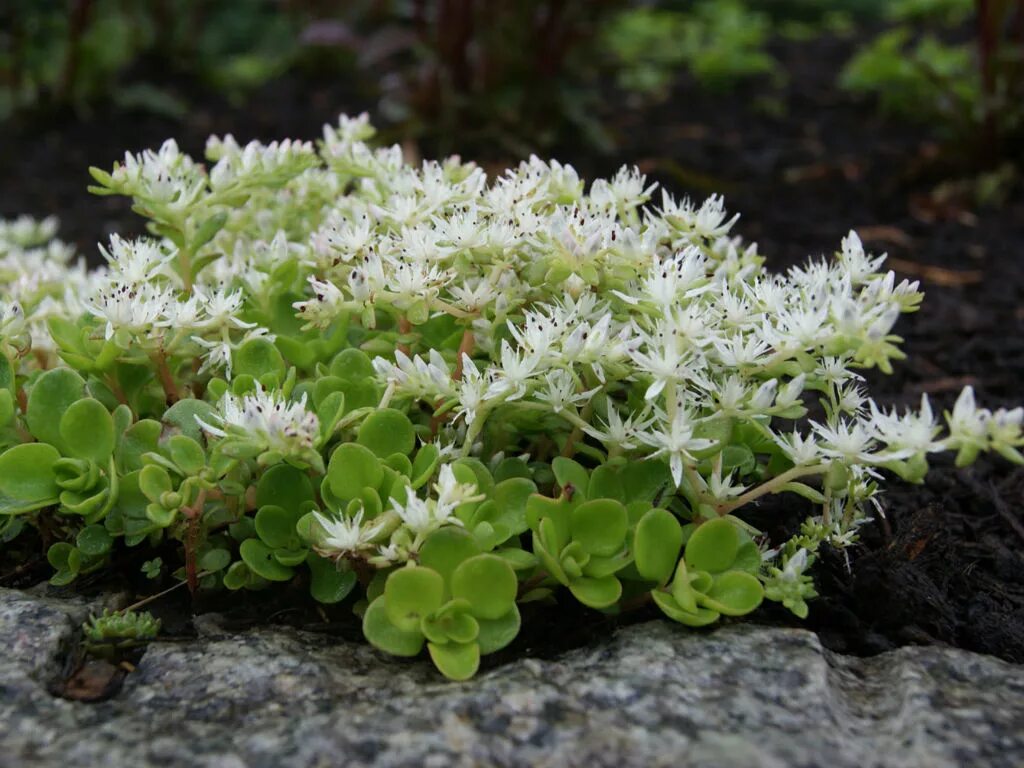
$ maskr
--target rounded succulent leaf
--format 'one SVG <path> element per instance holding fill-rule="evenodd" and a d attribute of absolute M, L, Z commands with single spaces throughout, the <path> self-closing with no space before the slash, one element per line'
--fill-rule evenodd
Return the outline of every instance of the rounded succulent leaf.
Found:
<path fill-rule="evenodd" d="M 161 419 L 164 424 L 178 429 L 181 433 L 202 444 L 204 440 L 202 430 L 196 417 L 208 424 L 217 424 L 214 407 L 208 402 L 192 398 L 187 398 L 178 401 L 169 407 L 164 413 Z"/>
<path fill-rule="evenodd" d="M 581 504 L 571 512 L 571 533 L 573 541 L 580 543 L 586 552 L 593 555 L 608 556 L 615 554 L 623 547 L 628 529 L 628 516 L 625 508 L 620 502 L 610 499 L 595 499 Z"/>
<path fill-rule="evenodd" d="M 390 622 L 386 596 L 381 596 L 371 602 L 364 613 L 362 626 L 364 635 L 369 643 L 380 650 L 395 656 L 412 657 L 419 654 L 424 644 L 424 637 L 417 626 L 411 630 L 402 630 Z"/>
<path fill-rule="evenodd" d="M 199 567 L 202 571 L 215 572 L 220 571 L 228 567 L 231 563 L 231 553 L 226 549 L 219 547 L 215 547 L 205 550 L 199 557 L 197 562 Z"/>
<path fill-rule="evenodd" d="M 429 568 L 420 566 L 410 566 L 398 569 L 390 574 L 385 585 L 384 596 L 386 600 L 388 620 L 396 627 L 405 632 L 412 632 L 419 626 L 421 619 L 440 608 L 444 600 L 444 579 L 435 571 Z"/>
<path fill-rule="evenodd" d="M 382 459 L 396 453 L 405 454 L 411 453 L 415 445 L 415 434 L 412 423 L 405 414 L 394 409 L 380 409 L 369 415 L 358 429 L 357 440 L 358 444 L 365 446 Z"/>
<path fill-rule="evenodd" d="M 153 465 L 147 465 L 139 472 L 139 486 L 144 495 L 152 502 L 158 503 L 165 494 L 173 490 L 172 481 L 168 471 L 161 466 Z"/>
<path fill-rule="evenodd" d="M 61 417 L 59 428 L 64 447 L 64 452 L 72 457 L 90 460 L 102 465 L 106 464 L 114 450 L 115 438 L 113 418 L 102 403 L 92 398 L 82 398 L 71 404 Z"/>
<path fill-rule="evenodd" d="M 473 615 L 485 619 L 497 619 L 507 613 L 514 604 L 518 588 L 518 580 L 510 564 L 500 557 L 489 554 L 482 554 L 470 558 L 461 563 L 453 572 L 451 578 L 451 593 L 454 598 L 467 600 L 470 605 Z"/>
<path fill-rule="evenodd" d="M 552 462 L 552 469 L 560 488 L 565 489 L 571 487 L 573 498 L 578 497 L 582 499 L 588 498 L 589 475 L 586 469 L 576 461 L 566 457 L 558 456 Z"/>
<path fill-rule="evenodd" d="M 751 612 L 761 604 L 764 596 L 764 589 L 758 578 L 744 571 L 729 571 L 714 578 L 711 588 L 705 593 L 698 596 L 698 601 L 705 607 L 730 616 L 740 616 Z"/>
<path fill-rule="evenodd" d="M 167 449 L 174 464 L 184 473 L 191 476 L 198 475 L 206 466 L 206 455 L 202 446 L 195 440 L 183 434 L 171 436 L 167 442 Z"/>
<path fill-rule="evenodd" d="M 370 357 L 364 352 L 355 348 L 348 348 L 338 353 L 331 362 L 330 369 L 330 375 L 351 381 L 374 380 L 376 374 Z"/>
<path fill-rule="evenodd" d="M 663 585 L 670 579 L 679 560 L 683 537 L 681 525 L 675 515 L 663 509 L 655 508 L 649 510 L 640 520 L 635 530 L 633 552 L 637 570 L 643 578 Z"/>
<path fill-rule="evenodd" d="M 80 530 L 76 538 L 77 548 L 84 554 L 88 556 L 100 556 L 109 552 L 113 544 L 114 539 L 103 525 L 93 524 L 87 526 Z"/>
<path fill-rule="evenodd" d="M 699 607 L 694 611 L 685 610 L 669 593 L 656 590 L 651 593 L 655 603 L 666 616 L 682 624 L 693 627 L 702 627 L 713 623 L 719 619 L 720 614 L 715 611 Z"/>
<path fill-rule="evenodd" d="M 327 470 L 327 477 L 331 490 L 339 499 L 346 500 L 357 498 L 364 487 L 377 488 L 385 475 L 379 458 L 366 446 L 354 443 L 346 443 L 341 445 L 332 453 Z"/>
<path fill-rule="evenodd" d="M 312 597 L 318 602 L 324 604 L 331 604 L 338 603 L 350 594 L 357 582 L 357 577 L 354 571 L 340 571 L 335 563 L 330 560 L 309 552 L 306 561 L 311 573 L 310 592 Z"/>
<path fill-rule="evenodd" d="M 34 504 L 53 503 L 60 493 L 54 466 L 60 458 L 60 454 L 53 446 L 43 443 L 26 443 L 11 447 L 0 456 L 0 514 L 16 512 L 32 509 Z"/>
<path fill-rule="evenodd" d="M 301 545 L 296 530 L 296 524 L 300 516 L 298 510 L 292 512 L 275 505 L 267 505 L 260 508 L 255 515 L 255 529 L 260 539 L 271 548 L 295 548 Z"/>
<path fill-rule="evenodd" d="M 520 477 L 513 477 L 497 483 L 494 488 L 492 499 L 496 509 L 496 514 L 491 523 L 504 525 L 508 531 L 508 536 L 517 535 L 527 530 L 526 508 L 529 499 L 538 489 L 531 479 Z"/>
<path fill-rule="evenodd" d="M 730 568 L 735 560 L 739 549 L 740 541 L 739 533 L 735 525 L 725 516 L 704 522 L 695 529 L 686 544 L 685 557 L 687 564 L 691 569 L 707 571 L 713 573 L 724 571 Z"/>
<path fill-rule="evenodd" d="M 478 670 L 480 661 L 480 649 L 477 643 L 450 643 L 444 644 L 428 643 L 428 649 L 432 660 L 439 671 L 446 677 L 455 681 L 463 681 L 472 678 Z"/>
<path fill-rule="evenodd" d="M 497 651 L 509 645 L 518 634 L 521 624 L 521 617 L 517 606 L 513 604 L 512 608 L 504 615 L 495 619 L 478 619 L 479 631 L 477 639 L 481 654 L 486 655 Z"/>
<path fill-rule="evenodd" d="M 274 558 L 274 550 L 258 539 L 247 539 L 241 543 L 239 551 L 243 561 L 254 573 L 270 581 L 287 581 L 291 579 L 294 573 L 292 569 L 281 564 Z"/>
<path fill-rule="evenodd" d="M 420 626 L 422 632 L 430 642 L 443 644 L 448 642 L 463 643 L 471 643 L 477 639 L 479 632 L 479 622 L 470 612 L 469 604 L 464 600 L 451 600 L 437 612 L 422 619 Z"/>
<path fill-rule="evenodd" d="M 481 548 L 473 535 L 462 528 L 451 526 L 437 529 L 427 536 L 420 550 L 419 557 L 419 564 L 438 573 L 449 584 L 453 573 L 461 563 L 481 553 Z"/>
<path fill-rule="evenodd" d="M 605 465 L 601 465 L 592 471 L 587 489 L 588 497 L 594 499 L 612 499 L 622 502 L 627 501 L 624 485 L 616 468 Z"/>
<path fill-rule="evenodd" d="M 426 484 L 434 474 L 440 461 L 440 451 L 435 443 L 426 443 L 419 448 L 413 461 L 410 475 L 411 487 L 415 490 Z"/>
<path fill-rule="evenodd" d="M 279 381 L 283 381 L 286 372 L 286 368 L 282 355 L 272 342 L 264 338 L 257 337 L 244 342 L 233 354 L 233 369 L 237 375 L 250 375 L 257 379 L 269 374 L 275 377 Z"/>
<path fill-rule="evenodd" d="M 304 503 L 315 499 L 313 484 L 308 474 L 291 465 L 282 463 L 271 467 L 262 474 L 256 486 L 256 504 L 257 508 L 269 505 L 277 506 L 290 510 L 297 509 Z"/>
<path fill-rule="evenodd" d="M 28 398 L 26 414 L 26 422 L 29 430 L 39 441 L 53 445 L 63 450 L 63 440 L 60 430 L 60 422 L 66 410 L 74 403 L 83 397 L 85 390 L 85 383 L 81 376 L 67 368 L 54 368 L 41 375 L 33 386 Z"/>
<path fill-rule="evenodd" d="M 570 582 L 569 587 L 570 591 L 580 602 L 589 607 L 597 609 L 606 608 L 614 604 L 620 599 L 622 592 L 622 583 L 614 576 L 608 576 L 601 578 L 581 577 Z"/>

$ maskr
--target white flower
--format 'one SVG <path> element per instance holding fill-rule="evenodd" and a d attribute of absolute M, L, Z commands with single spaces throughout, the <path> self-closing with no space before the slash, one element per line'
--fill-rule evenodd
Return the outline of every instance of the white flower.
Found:
<path fill-rule="evenodd" d="M 662 422 L 657 429 L 651 429 L 639 435 L 641 441 L 656 449 L 654 456 L 668 456 L 673 479 L 677 487 L 681 484 L 685 464 L 694 464 L 696 461 L 690 452 L 706 449 L 714 444 L 712 440 L 694 437 L 691 415 L 680 407 L 670 422 Z"/>
<path fill-rule="evenodd" d="M 106 322 L 105 338 L 112 338 L 116 330 L 125 330 L 137 336 L 141 336 L 153 330 L 175 301 L 171 288 L 163 288 L 147 282 L 141 285 L 114 283 L 107 286 L 86 305 L 87 311 Z"/>
<path fill-rule="evenodd" d="M 610 406 L 608 410 L 607 421 L 603 423 L 598 419 L 599 430 L 596 426 L 591 426 L 584 429 L 585 433 L 593 437 L 608 447 L 614 447 L 624 450 L 632 450 L 638 447 L 640 434 L 652 423 L 653 418 L 645 418 L 645 414 L 631 414 L 624 420 L 615 407 Z"/>
<path fill-rule="evenodd" d="M 874 401 L 870 401 L 871 425 L 877 438 L 887 444 L 890 453 L 896 454 L 903 458 L 935 452 L 943 449 L 943 444 L 935 439 L 940 430 L 935 420 L 927 394 L 922 394 L 920 412 L 907 411 L 903 416 L 899 416 L 894 409 L 889 414 L 879 409 Z"/>
<path fill-rule="evenodd" d="M 239 437 L 250 440 L 265 450 L 277 451 L 286 456 L 305 456 L 315 449 L 319 441 L 319 422 L 316 414 L 306 409 L 306 398 L 305 394 L 297 401 L 289 402 L 277 392 L 267 391 L 258 385 L 253 392 L 240 396 L 227 392 L 218 403 L 218 412 L 213 416 L 218 424 L 209 424 L 196 415 L 196 420 L 208 434 L 223 438 L 230 436 Z"/>
<path fill-rule="evenodd" d="M 776 443 L 779 447 L 796 466 L 817 464 L 823 457 L 814 434 L 804 436 L 796 430 L 788 435 L 781 435 L 776 437 Z"/>
<path fill-rule="evenodd" d="M 495 378 L 487 392 L 488 398 L 505 396 L 505 400 L 515 400 L 524 396 L 527 390 L 527 385 L 537 373 L 541 358 L 540 353 L 514 349 L 507 341 L 503 340 L 501 347 L 501 363 L 496 372 Z"/>
<path fill-rule="evenodd" d="M 446 521 L 450 520 L 455 508 L 464 503 L 483 500 L 486 496 L 477 493 L 476 483 L 458 483 L 450 464 L 444 464 L 439 471 L 438 482 L 434 484 L 434 490 L 438 494 L 437 503 L 437 517 Z"/>
<path fill-rule="evenodd" d="M 404 504 L 400 503 L 397 499 L 392 499 L 392 508 L 397 514 L 405 526 L 416 535 L 418 540 L 422 540 L 425 535 L 442 526 L 448 524 L 462 526 L 463 522 L 454 516 L 454 506 L 449 503 L 443 505 L 433 500 L 420 499 L 411 487 L 406 487 L 406 500 Z M 453 488 L 449 491 L 454 494 L 461 493 L 458 489 Z"/>
<path fill-rule="evenodd" d="M 340 555 L 355 553 L 365 549 L 373 544 L 375 539 L 379 537 L 387 522 L 380 518 L 364 523 L 364 511 L 360 510 L 352 517 L 329 517 L 314 511 L 314 518 L 324 531 L 315 548 L 323 554 Z"/>
<path fill-rule="evenodd" d="M 545 373 L 545 384 L 533 394 L 536 399 L 549 405 L 555 413 L 559 413 L 564 409 L 574 410 L 577 405 L 587 402 L 601 388 L 597 387 L 584 391 L 577 391 L 576 382 L 568 371 L 562 369 L 558 369 Z"/>

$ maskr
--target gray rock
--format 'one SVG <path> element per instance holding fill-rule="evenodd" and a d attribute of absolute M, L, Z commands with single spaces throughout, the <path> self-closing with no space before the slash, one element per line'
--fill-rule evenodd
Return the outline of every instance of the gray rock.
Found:
<path fill-rule="evenodd" d="M 1024 766 L 1024 669 L 986 656 L 935 647 L 907 648 L 865 660 L 827 653 L 812 632 L 739 624 L 699 633 L 659 621 L 621 630 L 594 647 L 572 651 L 553 661 L 524 659 L 486 672 L 466 684 L 445 683 L 426 662 L 390 660 L 365 646 L 276 627 L 229 635 L 210 616 L 199 622 L 200 638 L 188 642 L 154 642 L 117 697 L 95 705 L 53 698 L 47 690 L 83 616 L 83 605 L 0 591 L 0 766 L 206 766 L 216 768 L 364 765 L 401 766 L 815 766 Z"/>

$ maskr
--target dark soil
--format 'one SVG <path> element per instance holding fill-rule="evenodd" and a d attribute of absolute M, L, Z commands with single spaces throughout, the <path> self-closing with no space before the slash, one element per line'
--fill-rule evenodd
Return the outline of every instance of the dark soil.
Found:
<path fill-rule="evenodd" d="M 622 162 L 636 163 L 672 192 L 698 197 L 724 191 L 731 209 L 743 212 L 737 233 L 757 242 L 776 270 L 834 250 L 848 230 L 855 227 L 872 250 L 890 252 L 890 265 L 902 276 L 920 279 L 927 296 L 921 311 L 900 321 L 908 358 L 893 377 L 868 376 L 871 392 L 886 402 L 912 406 L 927 392 L 936 408 L 949 407 L 962 386 L 972 383 L 981 402 L 991 407 L 1018 405 L 1024 376 L 1024 198 L 1020 182 L 1001 207 L 978 209 L 956 181 L 969 177 L 948 156 L 927 130 L 880 120 L 871 104 L 860 103 L 834 88 L 835 76 L 857 41 L 828 38 L 812 42 L 779 42 L 775 51 L 790 74 L 788 86 L 777 92 L 758 82 L 721 94 L 706 94 L 683 79 L 668 102 L 652 109 L 629 109 L 613 98 L 608 118 L 621 141 L 615 157 L 596 155 L 573 143 L 554 152 L 589 176 L 611 173 Z M 861 542 L 846 553 L 823 551 L 815 573 L 820 595 L 804 624 L 773 604 L 760 611 L 762 621 L 814 628 L 830 649 L 867 655 L 908 643 L 945 643 L 1024 663 L 1024 472 L 995 457 L 962 471 L 941 456 L 923 487 L 892 481 L 884 497 L 886 516 L 862 528 Z M 126 149 L 139 150 L 174 135 L 185 150 L 199 155 L 209 132 L 233 132 L 239 140 L 313 136 L 339 112 L 364 109 L 346 83 L 283 80 L 268 85 L 243 108 L 228 107 L 210 95 L 192 94 L 193 109 L 184 125 L 148 115 L 101 115 L 90 121 L 52 119 L 0 129 L 0 213 L 59 214 L 63 233 L 94 258 L 96 243 L 115 231 L 139 233 L 139 223 L 121 199 L 86 196 L 87 165 L 110 166 Z M 608 633 L 612 618 L 562 605 L 556 609 L 529 606 L 522 637 L 506 653 L 550 654 Z M 256 596 L 227 615 L 240 626 L 267 619 L 358 637 L 346 606 L 298 611 L 287 596 Z M 757 520 L 779 540 L 790 534 L 807 508 L 789 499 L 764 504 Z M 187 633 L 187 594 L 154 605 L 174 633 Z M 156 590 L 137 583 L 140 595 Z"/>

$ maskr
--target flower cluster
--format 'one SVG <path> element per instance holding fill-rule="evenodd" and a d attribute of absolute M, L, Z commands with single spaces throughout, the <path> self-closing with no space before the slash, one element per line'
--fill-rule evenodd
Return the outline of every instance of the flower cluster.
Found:
<path fill-rule="evenodd" d="M 480 656 L 509 643 L 520 627 L 517 603 L 568 594 L 603 611 L 649 599 L 671 618 L 692 627 L 751 612 L 767 597 L 805 617 L 815 590 L 809 572 L 820 544 L 848 547 L 878 502 L 885 473 L 921 482 L 933 453 L 953 450 L 962 466 L 988 450 L 1022 464 L 1024 409 L 985 411 L 967 388 L 942 423 L 925 396 L 917 410 L 894 411 L 870 398 L 861 372 L 902 360 L 895 323 L 923 299 L 916 282 L 898 281 L 851 231 L 831 259 L 814 259 L 781 275 L 767 271 L 756 246 L 743 243 L 720 195 L 697 203 L 660 192 L 634 167 L 586 186 L 572 167 L 533 157 L 495 178 L 459 158 L 408 165 L 399 147 L 372 148 L 369 121 L 362 115 L 325 128 L 321 142 L 238 143 L 230 136 L 209 139 L 206 168 L 168 141 L 158 150 L 129 155 L 110 172 L 92 168 L 96 193 L 125 195 L 149 221 L 150 237 L 104 243 L 105 267 L 89 272 L 55 236 L 53 220 L 0 222 L 0 546 L 34 525 L 46 526 L 55 583 L 66 583 L 121 556 L 111 543 L 154 547 L 167 538 L 180 546 L 183 577 L 192 589 L 256 589 L 301 577 L 320 603 L 340 603 L 359 585 L 366 637 L 388 652 L 415 656 L 426 642 L 436 665 L 452 678 L 471 675 Z M 789 541 L 773 541 L 744 518 L 752 504 L 785 492 L 810 500 L 815 511 Z"/>

